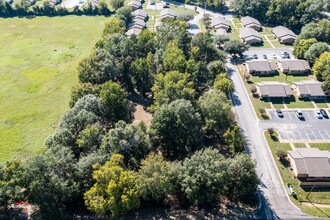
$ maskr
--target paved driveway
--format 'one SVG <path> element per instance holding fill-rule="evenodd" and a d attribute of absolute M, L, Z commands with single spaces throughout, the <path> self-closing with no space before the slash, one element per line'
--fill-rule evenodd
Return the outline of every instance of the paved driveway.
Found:
<path fill-rule="evenodd" d="M 65 1 L 61 4 L 61 5 L 66 8 L 72 8 L 77 5 L 80 7 L 84 2 L 86 0 L 79 1 L 81 0 L 67 0 Z"/>
<path fill-rule="evenodd" d="M 281 142 L 330 142 L 330 119 L 320 119 L 316 118 L 313 110 L 301 110 L 304 116 L 303 120 L 298 119 L 293 110 L 282 110 L 285 117 L 281 118 L 276 114 L 275 110 L 269 110 L 269 113 L 272 119 L 264 121 L 260 121 L 260 127 L 263 129 L 272 128 L 276 129 L 279 134 Z"/>

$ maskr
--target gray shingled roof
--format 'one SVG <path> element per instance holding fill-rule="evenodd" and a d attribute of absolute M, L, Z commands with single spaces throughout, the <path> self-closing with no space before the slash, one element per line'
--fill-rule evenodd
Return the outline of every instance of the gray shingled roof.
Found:
<path fill-rule="evenodd" d="M 265 61 L 261 60 L 263 61 L 250 61 L 246 62 L 250 71 L 254 71 L 263 72 L 268 71 L 266 72 L 274 71 L 278 68 L 274 62 L 270 62 L 266 60 Z"/>
<path fill-rule="evenodd" d="M 246 28 L 242 28 L 240 31 L 240 34 L 241 38 L 245 39 L 248 38 L 257 38 L 262 40 L 258 32 L 255 30 L 251 28 L 245 27 Z"/>
<path fill-rule="evenodd" d="M 292 95 L 292 91 L 288 85 L 284 83 L 277 82 L 273 82 L 269 81 L 271 82 L 264 82 L 256 83 L 260 90 L 260 94 L 261 96 L 274 97 L 285 97 L 290 96 Z"/>
<path fill-rule="evenodd" d="M 132 28 L 130 29 L 126 32 L 126 36 L 128 36 L 137 35 L 135 36 L 139 35 L 139 34 L 142 30 L 143 29 L 136 28 Z"/>
<path fill-rule="evenodd" d="M 227 36 L 228 34 L 226 30 L 221 28 L 217 29 L 216 30 L 216 35 L 221 36 Z"/>
<path fill-rule="evenodd" d="M 325 96 L 325 94 L 322 88 L 322 83 L 318 81 L 314 80 L 310 80 L 308 81 L 294 82 L 293 84 L 297 86 L 300 92 L 300 94 L 304 95 L 319 96 Z"/>
<path fill-rule="evenodd" d="M 281 39 L 285 39 L 291 37 L 296 38 L 296 36 L 293 31 L 283 26 L 278 26 L 274 28 L 273 27 L 272 31 L 275 35 L 277 38 Z"/>
<path fill-rule="evenodd" d="M 137 19 L 133 20 L 133 22 L 128 26 L 132 27 L 135 26 L 133 27 L 138 27 L 143 28 L 147 25 L 146 24 L 143 20 L 139 19 Z"/>
<path fill-rule="evenodd" d="M 136 0 L 132 0 L 128 5 L 130 6 L 134 6 L 138 8 L 141 7 L 142 4 L 140 4 L 142 3 Z"/>
<path fill-rule="evenodd" d="M 297 168 L 298 174 L 307 174 L 309 178 L 310 177 L 330 177 L 330 152 L 325 150 L 320 150 L 317 148 L 296 148 L 296 150 L 290 151 L 288 151 L 288 154 L 294 159 L 296 168 Z"/>
<path fill-rule="evenodd" d="M 166 9 L 165 9 L 160 12 L 160 16 L 162 17 L 168 15 L 174 17 L 176 16 L 176 14 L 174 10 L 168 8 Z"/>
<path fill-rule="evenodd" d="M 229 28 L 230 26 L 229 22 L 224 18 L 222 17 L 215 17 L 212 19 L 211 26 L 213 27 L 221 25 L 225 26 Z"/>
<path fill-rule="evenodd" d="M 145 10 L 139 9 L 137 10 L 136 10 L 133 12 L 132 13 L 133 16 L 140 16 L 146 18 L 147 16 L 147 12 Z"/>
<path fill-rule="evenodd" d="M 291 71 L 308 71 L 310 70 L 310 66 L 308 62 L 305 60 L 296 60 L 290 59 L 292 60 L 283 60 L 279 61 L 284 69 L 289 69 Z"/>
<path fill-rule="evenodd" d="M 244 26 L 251 24 L 255 24 L 259 26 L 261 26 L 260 22 L 256 19 L 252 17 L 248 16 L 243 17 L 241 18 L 241 22 L 243 25 Z"/>

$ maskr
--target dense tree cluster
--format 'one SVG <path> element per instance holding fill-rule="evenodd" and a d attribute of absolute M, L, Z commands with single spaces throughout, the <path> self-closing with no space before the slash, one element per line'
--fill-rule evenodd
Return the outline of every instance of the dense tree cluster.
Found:
<path fill-rule="evenodd" d="M 251 16 L 263 22 L 268 23 L 287 26 L 295 30 L 299 30 L 304 25 L 310 22 L 317 21 L 327 16 L 323 13 L 329 10 L 329 5 L 327 0 L 307 0 L 303 1 L 299 0 L 239 0 L 232 0 L 230 6 L 234 13 L 243 16 Z"/>
<path fill-rule="evenodd" d="M 109 215 L 113 217 L 124 214 L 147 204 L 155 204 L 162 205 L 167 198 L 174 198 L 180 204 L 197 206 L 216 203 L 223 197 L 236 201 L 242 201 L 253 194 L 257 181 L 254 165 L 247 155 L 242 155 L 244 139 L 233 117 L 228 96 L 233 87 L 232 83 L 227 78 L 225 64 L 225 54 L 215 46 L 213 37 L 207 33 L 199 34 L 193 39 L 189 36 L 186 23 L 179 21 L 169 20 L 161 24 L 156 33 L 144 29 L 140 35 L 129 38 L 123 35 L 127 23 L 131 18 L 131 11 L 126 7 L 122 7 L 117 10 L 116 16 L 112 16 L 106 24 L 102 38 L 96 44 L 91 54 L 79 63 L 78 70 L 80 83 L 73 88 L 70 104 L 71 109 L 64 113 L 56 130 L 46 141 L 47 148 L 45 152 L 26 161 L 11 161 L 0 167 L 0 211 L 8 212 L 8 205 L 18 201 L 25 200 L 38 207 L 34 217 L 45 219 L 63 219 L 71 212 L 77 212 L 87 209 L 100 215 Z M 143 124 L 132 124 L 132 113 L 127 95 L 134 94 L 154 100 L 150 108 L 153 113 L 153 119 L 149 128 Z M 120 7 L 122 2 L 112 1 L 112 8 Z"/>
<path fill-rule="evenodd" d="M 306 24 L 302 29 L 300 34 L 297 37 L 294 47 L 293 53 L 296 57 L 308 60 L 312 67 L 313 72 L 319 80 L 324 81 L 323 85 L 323 89 L 326 93 L 330 93 L 330 63 L 329 59 L 330 49 L 330 20 L 322 20 L 318 22 Z"/>
<path fill-rule="evenodd" d="M 9 1 L 0 0 L 0 16 L 4 17 L 21 16 L 44 16 L 42 15 L 53 16 L 58 15 L 60 16 L 73 14 L 78 15 L 110 15 L 111 13 L 106 3 L 101 1 L 98 6 L 95 6 L 91 3 L 90 3 L 80 9 L 79 6 L 75 6 L 71 12 L 66 8 L 59 5 L 54 5 L 46 1 L 40 5 L 35 5 L 36 1 L 32 0 L 23 0 L 10 4 Z"/>

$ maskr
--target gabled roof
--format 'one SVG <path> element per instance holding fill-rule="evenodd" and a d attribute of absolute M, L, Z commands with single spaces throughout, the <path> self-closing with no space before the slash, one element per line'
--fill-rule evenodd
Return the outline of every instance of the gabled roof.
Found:
<path fill-rule="evenodd" d="M 309 178 L 310 177 L 330 177 L 330 152 L 325 150 L 320 150 L 317 148 L 296 148 L 296 150 L 290 151 L 288 151 L 288 154 L 294 159 L 296 168 L 299 175 L 300 174 L 307 174 Z"/>
<path fill-rule="evenodd" d="M 310 67 L 309 63 L 305 60 L 293 59 L 287 60 L 281 60 L 278 62 L 282 65 L 283 69 L 287 69 L 291 71 L 310 71 Z"/>
<path fill-rule="evenodd" d="M 250 71 L 264 72 L 268 72 L 275 71 L 277 68 L 276 64 L 274 62 L 270 62 L 266 60 L 262 60 L 260 61 L 247 61 L 246 63 L 248 66 Z"/>
<path fill-rule="evenodd" d="M 140 16 L 146 18 L 147 16 L 147 12 L 145 10 L 139 9 L 137 10 L 136 10 L 133 12 L 132 13 L 133 16 Z"/>
<path fill-rule="evenodd" d="M 134 21 L 129 25 L 130 27 L 135 26 L 143 28 L 147 25 L 146 24 L 143 20 L 139 19 L 134 19 L 136 20 L 132 20 Z"/>
<path fill-rule="evenodd" d="M 300 94 L 306 95 L 317 96 L 325 96 L 325 94 L 322 88 L 322 83 L 318 81 L 314 80 L 309 80 L 307 81 L 295 82 L 292 84 L 296 85 L 299 90 Z"/>
<path fill-rule="evenodd" d="M 272 31 L 275 35 L 277 38 L 281 39 L 294 38 L 295 40 L 296 36 L 293 31 L 283 26 L 278 26 L 274 28 L 273 27 Z"/>
<path fill-rule="evenodd" d="M 259 38 L 261 41 L 262 39 L 257 31 L 251 28 L 245 27 L 246 28 L 242 28 L 240 31 L 240 34 L 241 38 L 245 39 L 246 38 L 251 38 L 251 37 L 255 38 Z"/>
<path fill-rule="evenodd" d="M 217 29 L 216 28 L 216 33 L 215 34 L 219 36 L 227 36 L 228 34 L 226 30 L 221 28 Z"/>
<path fill-rule="evenodd" d="M 290 88 L 287 84 L 278 82 L 273 82 L 269 81 L 271 82 L 263 82 L 257 83 L 255 84 L 259 87 L 260 93 L 261 96 L 274 97 L 284 97 L 291 96 L 292 94 L 292 92 Z"/>
<path fill-rule="evenodd" d="M 163 10 L 160 12 L 160 15 L 161 17 L 166 16 L 168 15 L 172 17 L 176 17 L 176 14 L 174 10 L 168 8 Z"/>
<path fill-rule="evenodd" d="M 212 27 L 220 25 L 223 25 L 229 28 L 230 27 L 229 23 L 225 18 L 221 17 L 214 17 L 212 20 L 211 25 Z"/>
<path fill-rule="evenodd" d="M 254 24 L 258 26 L 261 26 L 260 22 L 256 19 L 252 17 L 248 16 L 244 16 L 246 17 L 242 17 L 241 20 L 241 21 L 243 25 L 244 26 L 252 24 Z"/>
<path fill-rule="evenodd" d="M 139 35 L 139 34 L 142 30 L 143 29 L 136 28 L 132 28 L 130 29 L 125 33 L 127 37 L 128 36 L 137 35 L 135 36 Z"/>
<path fill-rule="evenodd" d="M 140 4 L 142 3 L 136 0 L 132 0 L 128 5 L 130 6 L 134 6 L 138 8 L 141 7 L 142 4 Z"/>

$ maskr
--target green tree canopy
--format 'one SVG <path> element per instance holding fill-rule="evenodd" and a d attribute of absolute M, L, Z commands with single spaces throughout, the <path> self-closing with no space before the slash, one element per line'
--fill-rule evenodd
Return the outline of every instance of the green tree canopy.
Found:
<path fill-rule="evenodd" d="M 126 90 L 122 89 L 120 85 L 114 82 L 110 81 L 101 86 L 100 97 L 101 97 L 101 101 L 104 107 L 106 117 L 110 123 L 114 124 L 115 123 L 120 120 L 127 120 L 128 116 L 127 95 Z"/>
<path fill-rule="evenodd" d="M 201 145 L 201 122 L 200 115 L 196 111 L 190 102 L 186 100 L 180 99 L 167 104 L 162 105 L 154 114 L 150 130 L 150 133 L 153 144 L 156 147 L 160 147 L 160 149 L 164 154 L 165 157 L 171 159 L 177 159 L 184 158 L 188 154 L 199 148 Z"/>
<path fill-rule="evenodd" d="M 178 46 L 177 42 L 175 41 L 170 41 L 166 47 L 163 58 L 163 66 L 165 71 L 176 71 L 183 72 L 185 71 L 186 63 L 185 57 L 183 52 Z"/>
<path fill-rule="evenodd" d="M 300 59 L 305 58 L 305 54 L 308 50 L 313 44 L 317 43 L 317 40 L 315 38 L 311 38 L 309 39 L 302 39 L 294 45 L 293 54 L 295 56 Z"/>
<path fill-rule="evenodd" d="M 204 124 L 203 127 L 205 131 L 214 132 L 221 132 L 230 127 L 233 122 L 231 108 L 230 104 L 226 96 L 223 92 L 215 90 L 210 90 L 203 95 L 199 98 L 198 103 L 199 112 L 201 113 Z"/>
<path fill-rule="evenodd" d="M 308 50 L 307 50 L 305 54 L 305 58 L 312 64 L 314 64 L 315 61 L 323 52 L 330 51 L 329 46 L 327 43 L 323 42 L 319 42 L 310 46 Z"/>
<path fill-rule="evenodd" d="M 106 37 L 112 34 L 119 33 L 124 34 L 126 29 L 125 24 L 121 19 L 112 16 L 105 22 L 105 26 L 103 30 L 103 36 Z M 122 2 L 122 0 L 110 0 L 113 2 Z"/>
<path fill-rule="evenodd" d="M 156 154 L 152 152 L 146 159 L 142 160 L 140 168 L 138 172 L 137 183 L 138 190 L 141 197 L 145 200 L 153 200 L 157 202 L 161 202 L 165 197 L 168 194 L 173 191 L 173 185 L 172 181 L 171 170 L 169 162 L 166 162 L 163 157 L 160 153 Z"/>
<path fill-rule="evenodd" d="M 125 159 L 124 160 L 125 164 L 129 167 L 134 168 L 138 167 L 140 160 L 146 156 L 151 149 L 150 140 L 149 142 L 149 137 L 146 133 L 146 127 L 142 124 L 135 125 L 133 124 L 128 124 L 123 121 L 116 122 L 115 128 L 110 129 L 104 138 L 102 143 L 102 147 L 109 155 L 114 153 L 123 155 Z"/>
<path fill-rule="evenodd" d="M 314 73 L 319 79 L 326 80 L 330 78 L 330 52 L 323 52 L 318 59 L 317 58 L 312 70 Z"/>
<path fill-rule="evenodd" d="M 188 100 L 192 100 L 194 95 L 193 83 L 189 81 L 190 75 L 186 73 L 181 73 L 178 71 L 169 71 L 165 75 L 161 74 L 156 75 L 155 82 L 152 88 L 152 93 L 153 91 L 155 101 L 153 105 L 150 110 L 154 111 L 158 109 L 161 105 L 170 103 L 172 101 L 182 98 Z"/>
<path fill-rule="evenodd" d="M 191 204 L 196 205 L 209 204 L 219 200 L 220 196 L 224 194 L 225 186 L 227 181 L 225 178 L 226 172 L 228 165 L 226 159 L 221 155 L 217 149 L 205 148 L 205 149 L 195 152 L 191 157 L 184 160 L 180 169 L 179 176 L 179 180 L 183 191 L 186 195 Z"/>
<path fill-rule="evenodd" d="M 232 82 L 227 78 L 225 76 L 221 76 L 221 77 L 217 77 L 217 79 L 215 81 L 213 86 L 215 90 L 218 90 L 224 93 L 228 96 L 229 96 L 230 92 L 234 90 L 234 86 Z M 222 74 L 218 75 L 220 76 Z"/>
<path fill-rule="evenodd" d="M 125 1 L 123 0 L 110 0 L 110 5 L 112 8 L 112 9 L 116 10 L 124 6 Z"/>
<path fill-rule="evenodd" d="M 103 166 L 97 165 L 94 166 L 95 170 L 93 173 L 93 178 L 96 182 L 84 195 L 85 203 L 88 208 L 95 213 L 104 215 L 109 211 L 113 217 L 126 213 L 131 210 L 138 208 L 140 204 L 138 193 L 136 186 L 136 175 L 134 172 L 123 169 L 123 156 L 119 154 L 114 154 Z"/>
<path fill-rule="evenodd" d="M 230 54 L 235 55 L 237 54 L 241 56 L 248 48 L 243 42 L 236 40 L 233 40 L 225 42 L 224 48 L 225 52 L 229 53 Z"/>
<path fill-rule="evenodd" d="M 151 92 L 151 87 L 152 87 L 154 83 L 155 73 L 155 69 L 153 63 L 153 56 L 150 52 L 146 58 L 139 58 L 131 63 L 131 65 L 130 70 L 133 84 L 136 89 L 140 94 L 144 96 L 149 92 Z"/>

